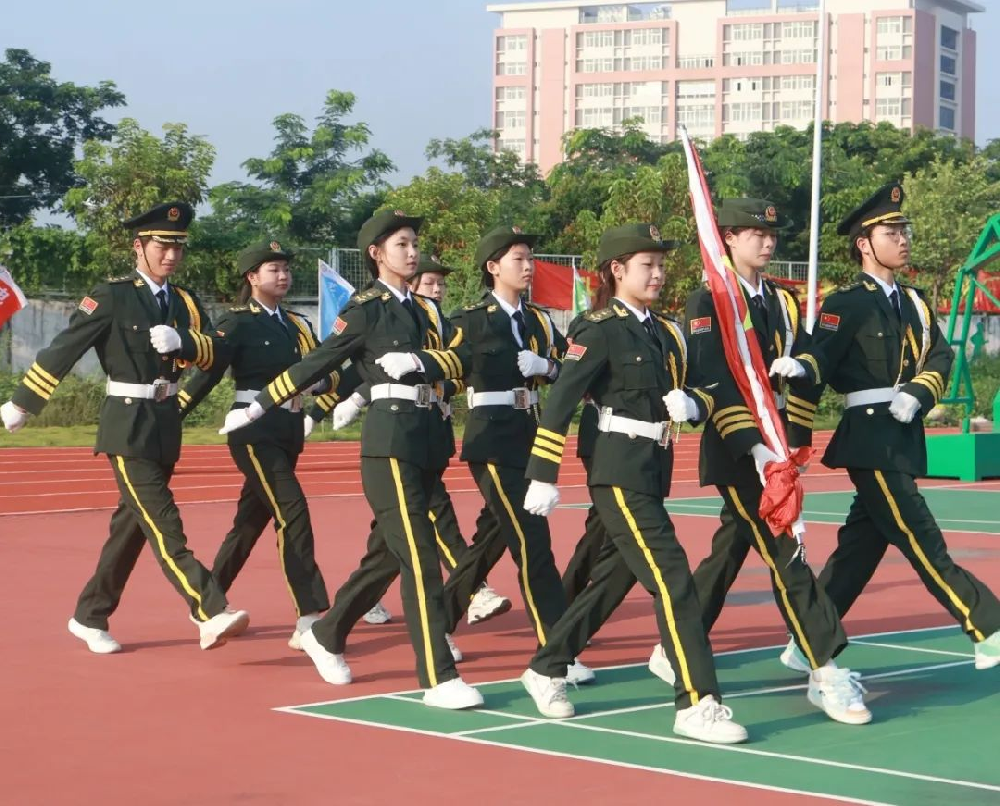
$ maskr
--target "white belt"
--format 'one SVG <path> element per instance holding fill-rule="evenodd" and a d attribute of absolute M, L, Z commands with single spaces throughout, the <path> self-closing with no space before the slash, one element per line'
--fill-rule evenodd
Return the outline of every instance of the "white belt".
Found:
<path fill-rule="evenodd" d="M 868 389 L 845 394 L 844 403 L 845 407 L 849 408 L 867 405 L 891 402 L 897 391 L 897 387 L 884 387 Z"/>
<path fill-rule="evenodd" d="M 433 387 L 429 384 L 420 384 L 412 385 L 388 383 L 372 385 L 370 392 L 372 401 L 382 399 L 399 399 L 411 401 L 419 408 L 429 408 L 433 403 L 437 403 L 439 398 Z"/>
<path fill-rule="evenodd" d="M 260 393 L 260 390 L 237 390 L 235 394 L 235 402 L 239 403 L 252 404 Z M 282 408 L 294 412 L 300 411 L 302 407 L 302 400 L 300 394 L 279 405 Z"/>
<path fill-rule="evenodd" d="M 161 379 L 151 384 L 140 384 L 120 382 L 108 379 L 106 383 L 106 392 L 108 396 L 144 399 L 159 401 L 177 395 L 179 385 Z"/>
<path fill-rule="evenodd" d="M 471 388 L 467 389 L 467 402 L 470 409 L 483 406 L 509 406 L 519 410 L 527 410 L 530 406 L 538 403 L 538 391 L 520 387 L 507 391 L 476 392 Z"/>
<path fill-rule="evenodd" d="M 651 422 L 613 415 L 611 407 L 600 408 L 600 415 L 597 426 L 599 431 L 606 433 L 621 433 L 633 438 L 639 436 L 650 439 L 663 446 L 669 444 L 670 428 L 670 421 Z"/>

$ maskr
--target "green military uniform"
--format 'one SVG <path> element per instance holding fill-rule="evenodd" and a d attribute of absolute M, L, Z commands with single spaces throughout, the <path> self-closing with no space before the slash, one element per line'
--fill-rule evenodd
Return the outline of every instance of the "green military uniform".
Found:
<path fill-rule="evenodd" d="M 267 524 L 274 522 L 281 568 L 298 617 L 328 609 L 329 603 L 325 583 L 314 558 L 314 537 L 307 500 L 294 471 L 303 449 L 303 415 L 299 397 L 283 407 L 276 407 L 246 428 L 229 433 L 227 442 L 231 456 L 245 478 L 233 524 L 218 550 L 211 572 L 225 592 L 229 590 Z M 183 416 L 195 408 L 231 368 L 236 390 L 235 408 L 247 406 L 265 384 L 316 348 L 316 337 L 306 317 L 278 306 L 272 313 L 252 298 L 247 304 L 232 307 L 216 322 L 217 332 L 224 334 L 228 345 L 228 360 L 216 362 L 209 372 L 199 372 L 179 395 Z M 245 249 L 238 258 L 238 268 L 244 276 L 268 261 L 289 261 L 294 255 L 273 242 Z"/>
<path fill-rule="evenodd" d="M 661 641 L 674 668 L 679 670 L 676 688 L 677 708 L 689 707 L 707 695 L 720 696 L 709 642 L 704 630 L 688 564 L 662 500 L 669 491 L 673 460 L 663 396 L 672 389 L 684 388 L 687 369 L 686 349 L 681 328 L 663 316 L 650 314 L 645 324 L 616 298 L 609 307 L 587 314 L 566 356 L 562 374 L 552 390 L 531 453 L 526 475 L 531 479 L 555 484 L 570 419 L 580 399 L 589 394 L 602 410 L 588 483 L 592 499 L 616 551 L 606 551 L 593 571 L 591 584 L 577 596 L 530 664 L 535 673 L 554 678 L 564 678 L 568 666 L 638 580 L 653 597 Z M 602 238 L 599 262 L 634 252 L 665 251 L 673 245 L 660 242 L 658 230 L 646 225 L 629 225 L 607 231 Z M 702 419 L 713 413 L 714 401 L 704 390 L 692 390 Z"/>
<path fill-rule="evenodd" d="M 545 644 L 547 632 L 565 611 L 565 598 L 553 557 L 547 520 L 522 509 L 527 484 L 523 473 L 537 428 L 537 386 L 548 381 L 540 376 L 524 377 L 518 367 L 517 354 L 524 348 L 548 359 L 555 367 L 567 344 L 544 309 L 522 300 L 513 320 L 489 291 L 481 301 L 453 314 L 452 321 L 465 336 L 460 349 L 471 403 L 466 425 L 461 454 L 486 501 L 477 521 L 476 540 L 449 577 L 445 587 L 449 632 L 453 631 L 506 545 L 519 569 L 518 579 L 528 616 L 540 644 Z M 482 269 L 490 259 L 517 244 L 534 245 L 536 237 L 523 234 L 518 227 L 500 227 L 484 235 L 477 247 L 476 265 Z M 518 326 L 519 337 L 513 336 L 512 321 Z M 476 397 L 487 393 L 491 400 Z"/>
<path fill-rule="evenodd" d="M 799 545 L 790 535 L 775 536 L 759 513 L 763 488 L 749 449 L 765 442 L 728 369 L 717 314 L 710 290 L 705 287 L 689 295 L 686 314 L 692 383 L 697 385 L 718 384 L 714 395 L 718 405 L 712 417 L 706 422 L 700 445 L 699 473 L 701 485 L 715 485 L 723 499 L 720 525 L 713 538 L 711 552 L 700 564 L 693 575 L 706 631 L 711 631 L 723 607 L 726 596 L 752 547 L 768 566 L 775 599 L 787 627 L 813 668 L 818 668 L 837 655 L 847 644 L 836 610 L 805 563 L 792 561 Z M 766 368 L 777 358 L 804 350 L 809 336 L 801 325 L 798 302 L 788 289 L 762 277 L 757 295 L 738 279 Z M 773 376 L 771 388 L 791 448 L 810 445 L 815 403 L 786 390 L 783 380 Z M 785 225 L 772 203 L 757 199 L 724 199 L 717 214 L 720 227 L 780 230 Z"/>
<path fill-rule="evenodd" d="M 95 453 L 107 453 L 121 495 L 97 568 L 78 600 L 74 619 L 84 626 L 107 631 L 109 616 L 116 610 L 125 585 L 144 543 L 148 541 L 165 575 L 185 600 L 196 620 L 206 621 L 226 608 L 224 593 L 188 548 L 178 508 L 168 485 L 181 448 L 181 418 L 176 397 L 177 381 L 184 367 L 191 363 L 206 370 L 225 357 L 226 347 L 194 293 L 172 283 L 164 283 L 164 296 L 158 299 L 145 275 L 135 271 L 96 286 L 81 302 L 66 327 L 37 357 L 13 395 L 13 403 L 31 413 L 39 413 L 65 375 L 91 346 L 108 378 L 108 394 L 101 407 Z M 124 223 L 140 237 L 168 243 L 184 243 L 193 210 L 186 204 L 178 202 L 159 206 Z M 175 329 L 182 343 L 179 352 L 161 355 L 151 346 L 150 330 L 161 323 Z"/>
<path fill-rule="evenodd" d="M 380 280 L 369 288 L 354 297 L 335 322 L 332 333 L 315 351 L 277 376 L 256 399 L 265 411 L 296 396 L 349 359 L 356 365 L 362 382 L 387 395 L 373 400 L 363 423 L 361 446 L 361 472 L 363 488 L 388 548 L 399 562 L 403 602 L 411 640 L 417 659 L 417 672 L 422 688 L 434 687 L 458 676 L 446 641 L 441 577 L 433 525 L 428 517 L 429 499 L 446 446 L 448 428 L 430 401 L 427 385 L 463 376 L 461 357 L 447 347 L 423 348 L 431 325 L 426 308 L 407 299 L 405 304 Z M 373 217 L 363 226 L 358 240 L 363 253 L 380 236 L 406 227 L 419 228 L 421 220 L 388 210 Z M 375 361 L 389 352 L 415 354 L 424 369 L 403 376 L 397 383 Z M 313 636 L 328 650 L 335 652 L 335 623 L 330 613 L 312 627 Z M 462 333 L 456 333 L 453 342 L 460 342 Z"/>
<path fill-rule="evenodd" d="M 818 579 L 843 617 L 870 579 L 889 544 L 898 547 L 933 595 L 976 643 L 1000 629 L 1000 603 L 988 587 L 952 561 L 941 532 L 914 480 L 926 473 L 926 445 L 922 418 L 931 410 L 943 394 L 954 357 L 921 290 L 897 282 L 893 301 L 871 274 L 860 273 L 855 283 L 827 296 L 820 313 L 810 349 L 796 357 L 806 370 L 805 380 L 792 382 L 811 388 L 807 395 L 816 402 L 826 384 L 846 396 L 844 413 L 822 459 L 826 467 L 845 468 L 857 492 L 846 522 L 839 530 L 837 546 Z M 882 188 L 841 222 L 838 233 L 852 238 L 868 237 L 875 224 L 908 224 L 901 210 L 903 191 L 895 182 Z M 921 406 L 911 423 L 899 422 L 890 412 L 891 401 L 899 391 L 915 397 Z"/>

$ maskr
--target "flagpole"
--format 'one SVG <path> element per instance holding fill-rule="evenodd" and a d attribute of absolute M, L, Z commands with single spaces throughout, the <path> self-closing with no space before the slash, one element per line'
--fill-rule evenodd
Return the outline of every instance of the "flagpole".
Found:
<path fill-rule="evenodd" d="M 825 0 L 819 0 L 817 71 L 816 78 L 812 167 L 812 190 L 807 295 L 806 328 L 811 334 L 816 317 L 816 300 L 818 284 L 818 254 L 820 227 L 821 172 L 822 158 L 822 141 L 824 114 L 824 94 L 827 48 L 827 21 L 825 11 Z"/>

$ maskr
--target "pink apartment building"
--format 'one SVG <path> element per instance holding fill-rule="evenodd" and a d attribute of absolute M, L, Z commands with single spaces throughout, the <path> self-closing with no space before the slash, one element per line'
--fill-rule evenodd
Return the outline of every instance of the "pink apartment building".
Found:
<path fill-rule="evenodd" d="M 818 0 L 676 0 L 652 3 L 554 1 L 487 5 L 502 18 L 494 37 L 493 126 L 500 132 L 499 147 L 512 149 L 547 172 L 562 159 L 561 138 L 567 132 L 580 127 L 614 127 L 626 118 L 642 116 L 646 133 L 657 142 L 672 140 L 680 123 L 694 136 L 744 135 L 785 125 L 805 128 L 813 119 L 819 27 Z M 821 90 L 828 120 L 835 122 L 886 121 L 905 128 L 921 126 L 974 139 L 976 37 L 968 16 L 986 8 L 969 0 L 827 0 L 825 20 L 828 46 L 827 75 Z"/>

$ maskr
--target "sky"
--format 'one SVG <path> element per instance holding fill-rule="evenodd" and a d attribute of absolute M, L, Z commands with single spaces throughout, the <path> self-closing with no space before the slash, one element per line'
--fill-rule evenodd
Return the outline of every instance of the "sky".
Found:
<path fill-rule="evenodd" d="M 369 124 L 373 146 L 384 150 L 399 168 L 393 182 L 404 182 L 427 167 L 424 149 L 431 138 L 462 137 L 490 123 L 493 33 L 500 16 L 486 11 L 486 0 L 366 0 L 239 0 L 128 4 L 115 0 L 41 0 L 4 3 L 0 48 L 27 48 L 35 58 L 50 62 L 55 79 L 90 85 L 111 79 L 126 96 L 128 106 L 105 114 L 110 121 L 127 115 L 155 133 L 166 122 L 187 122 L 191 134 L 204 135 L 218 150 L 211 183 L 246 179 L 240 165 L 246 158 L 267 156 L 273 144 L 272 118 L 281 113 L 299 113 L 310 123 L 319 113 L 328 89 L 351 91 L 358 97 L 353 119 Z M 1000 49 L 989 45 L 1000 41 L 1000 0 L 979 0 L 991 10 L 972 16 L 979 42 L 977 72 L 977 144 L 1000 137 L 1000 98 L 991 77 L 1000 74 Z"/>

